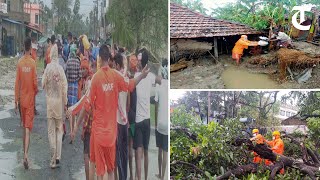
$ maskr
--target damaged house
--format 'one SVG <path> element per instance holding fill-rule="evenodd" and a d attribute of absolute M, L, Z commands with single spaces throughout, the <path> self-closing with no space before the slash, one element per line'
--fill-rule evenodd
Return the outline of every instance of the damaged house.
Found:
<path fill-rule="evenodd" d="M 170 3 L 170 45 L 171 63 L 174 63 L 178 61 L 183 57 L 190 58 L 198 57 L 202 55 L 207 54 L 211 56 L 216 59 L 218 58 L 219 54 L 230 54 L 233 47 L 236 42 L 242 34 L 248 35 L 249 39 L 253 37 L 249 36 L 256 36 L 262 33 L 246 25 L 234 22 L 224 20 L 220 20 L 209 16 L 204 15 L 181 6 L 174 3 Z"/>

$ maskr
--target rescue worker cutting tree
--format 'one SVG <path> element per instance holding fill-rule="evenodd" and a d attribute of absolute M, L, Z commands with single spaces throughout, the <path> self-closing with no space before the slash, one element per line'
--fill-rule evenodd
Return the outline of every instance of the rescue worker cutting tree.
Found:
<path fill-rule="evenodd" d="M 240 63 L 240 60 L 243 54 L 244 49 L 248 49 L 248 46 L 258 46 L 258 42 L 254 41 L 250 41 L 248 40 L 246 35 L 241 35 L 241 37 L 236 43 L 232 51 L 232 59 L 236 60 L 237 65 L 241 64 Z"/>
<path fill-rule="evenodd" d="M 259 130 L 257 129 L 253 129 L 252 132 L 253 136 L 250 140 L 255 142 L 256 144 L 263 145 L 265 141 L 264 137 L 260 134 L 259 135 Z M 254 156 L 253 162 L 259 164 L 264 162 L 264 158 L 263 160 L 256 152 L 253 152 Z M 270 164 L 268 162 L 268 161 L 265 161 L 266 165 Z"/>
<path fill-rule="evenodd" d="M 281 138 L 280 139 L 280 135 L 281 135 L 279 131 L 275 131 L 272 133 L 273 139 L 272 141 L 266 141 L 269 146 L 270 146 L 272 151 L 277 154 L 283 155 L 284 149 L 284 144 Z M 280 171 L 281 174 L 284 174 L 284 169 L 283 167 Z"/>

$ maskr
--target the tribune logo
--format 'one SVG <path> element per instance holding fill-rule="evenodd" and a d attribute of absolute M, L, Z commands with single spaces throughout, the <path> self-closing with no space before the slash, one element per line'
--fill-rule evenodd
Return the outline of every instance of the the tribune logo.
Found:
<path fill-rule="evenodd" d="M 295 13 L 292 17 L 292 23 L 294 27 L 300 30 L 309 30 L 311 25 L 307 25 L 305 26 L 300 24 L 305 21 L 305 11 L 311 11 L 311 7 L 295 6 L 294 6 L 292 10 L 292 11 L 296 10 L 299 11 Z M 298 15 L 300 12 L 300 23 L 298 23 L 298 19 L 297 21 Z"/>

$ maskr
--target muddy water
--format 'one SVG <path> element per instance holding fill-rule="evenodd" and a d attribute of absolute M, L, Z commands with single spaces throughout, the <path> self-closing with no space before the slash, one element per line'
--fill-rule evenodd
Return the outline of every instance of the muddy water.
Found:
<path fill-rule="evenodd" d="M 234 65 L 227 65 L 226 69 L 223 71 L 222 75 L 222 79 L 225 85 L 225 88 L 230 89 L 277 89 L 281 88 L 279 84 L 273 80 L 268 77 L 268 75 L 264 74 L 251 73 L 246 70 L 246 69 L 242 67 L 238 67 Z"/>

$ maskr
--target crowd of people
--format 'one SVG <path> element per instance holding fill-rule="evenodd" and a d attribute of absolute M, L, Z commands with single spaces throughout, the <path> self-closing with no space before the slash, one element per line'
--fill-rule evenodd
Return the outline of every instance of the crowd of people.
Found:
<path fill-rule="evenodd" d="M 66 39 L 57 38 L 53 35 L 47 40 L 48 44 L 45 55 L 44 72 L 42 76 L 41 86 L 46 94 L 48 134 L 51 155 L 50 166 L 53 170 L 58 167 L 62 158 L 62 142 L 70 133 L 70 144 L 72 144 L 80 127 L 82 127 L 81 138 L 83 142 L 83 149 L 86 179 L 92 179 L 96 175 L 99 180 L 106 176 L 110 179 L 141 179 L 142 161 L 144 165 L 144 178 L 148 179 L 149 156 L 148 151 L 151 130 L 150 113 L 150 98 L 152 89 L 155 85 L 156 117 L 156 144 L 158 148 L 158 166 L 159 172 L 156 176 L 160 179 L 164 179 L 167 162 L 168 142 L 168 60 L 163 60 L 157 74 L 150 72 L 149 63 L 149 52 L 144 48 L 130 53 L 126 48 L 108 44 L 101 44 L 96 41 L 89 41 L 85 34 L 77 38 L 69 32 Z M 24 44 L 25 51 L 17 65 L 17 72 L 15 86 L 15 98 L 16 112 L 19 111 L 23 128 L 23 141 L 24 155 L 23 162 L 25 169 L 29 169 L 28 151 L 35 113 L 35 100 L 38 90 L 36 64 L 37 58 L 33 51 L 32 40 L 28 37 Z M 65 122 L 69 122 L 70 130 L 66 129 Z M 132 167 L 135 162 L 135 169 Z"/>

